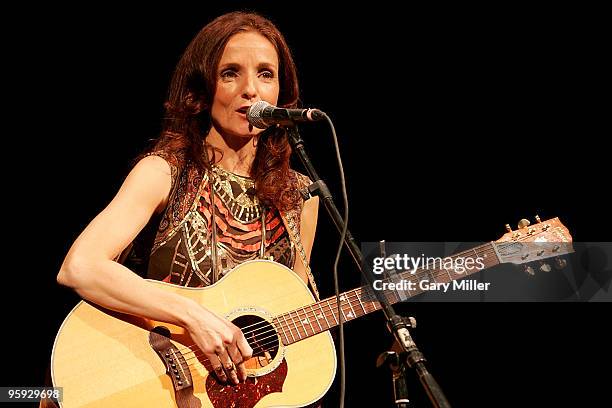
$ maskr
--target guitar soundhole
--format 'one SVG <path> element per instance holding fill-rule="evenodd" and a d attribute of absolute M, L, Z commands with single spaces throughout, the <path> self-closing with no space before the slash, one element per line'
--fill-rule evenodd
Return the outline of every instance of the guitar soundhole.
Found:
<path fill-rule="evenodd" d="M 276 330 L 273 325 L 259 316 L 249 315 L 242 315 L 233 320 L 234 324 L 241 328 L 249 344 L 253 350 L 253 357 L 245 363 L 246 369 L 255 369 L 265 367 L 273 361 L 279 350 L 279 338 Z"/>

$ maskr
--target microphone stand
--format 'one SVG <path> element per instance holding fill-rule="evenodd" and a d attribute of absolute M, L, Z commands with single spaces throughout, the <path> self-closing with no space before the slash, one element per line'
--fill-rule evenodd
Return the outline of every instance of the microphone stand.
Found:
<path fill-rule="evenodd" d="M 392 306 L 380 291 L 372 290 L 384 313 L 387 320 L 387 326 L 406 354 L 406 363 L 408 367 L 415 368 L 420 381 L 434 407 L 439 408 L 451 408 L 440 387 L 424 365 L 425 359 L 410 336 L 405 319 L 396 314 Z M 310 194 L 319 196 L 338 231 L 342 231 L 343 225 L 343 220 L 333 200 L 331 193 L 326 184 L 318 175 L 304 147 L 304 142 L 299 133 L 296 125 L 291 126 L 285 126 L 289 142 L 293 150 L 297 155 L 313 182 L 309 187 Z M 363 277 L 370 287 L 373 288 L 373 280 L 369 265 L 365 262 L 361 251 L 352 235 L 348 230 L 344 242 Z"/>
<path fill-rule="evenodd" d="M 390 350 L 382 353 L 378 356 L 376 364 L 378 368 L 386 366 L 391 370 L 393 386 L 394 398 L 395 404 L 397 408 L 409 408 L 409 395 L 406 380 L 406 364 L 396 351 Z"/>

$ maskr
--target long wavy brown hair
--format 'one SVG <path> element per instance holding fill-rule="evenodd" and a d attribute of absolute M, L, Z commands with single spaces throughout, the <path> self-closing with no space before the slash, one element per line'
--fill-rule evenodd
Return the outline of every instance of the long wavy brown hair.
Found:
<path fill-rule="evenodd" d="M 179 61 L 172 78 L 165 107 L 165 114 L 161 135 L 145 153 L 153 151 L 162 151 L 173 155 L 184 165 L 190 162 L 202 170 L 210 170 L 212 163 L 208 156 L 205 138 L 212 126 L 210 111 L 216 88 L 218 65 L 226 45 L 232 36 L 241 32 L 256 31 L 265 37 L 275 46 L 279 59 L 279 79 L 280 89 L 278 105 L 287 108 L 293 108 L 298 105 L 299 93 L 297 70 L 288 46 L 283 36 L 271 21 L 255 13 L 233 12 L 221 16 L 206 25 L 189 44 Z M 255 157 L 250 174 L 255 181 L 256 195 L 263 204 L 285 210 L 295 208 L 298 204 L 300 197 L 297 187 L 297 180 L 289 168 L 289 159 L 291 152 L 284 130 L 279 128 L 269 128 L 260 134 Z"/>

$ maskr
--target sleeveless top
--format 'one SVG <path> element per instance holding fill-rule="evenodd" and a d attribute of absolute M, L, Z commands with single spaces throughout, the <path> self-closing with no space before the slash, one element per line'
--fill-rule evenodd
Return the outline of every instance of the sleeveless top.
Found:
<path fill-rule="evenodd" d="M 275 208 L 264 208 L 256 197 L 253 180 L 224 170 L 217 166 L 213 166 L 212 172 L 201 171 L 188 161 L 182 166 L 183 161 L 164 152 L 149 153 L 163 158 L 170 165 L 172 184 L 167 206 L 160 216 L 149 224 L 159 222 L 148 258 L 148 263 L 144 277 L 188 287 L 200 287 L 209 285 L 243 262 L 262 258 L 272 260 L 293 269 L 298 255 L 306 267 L 311 289 L 318 299 L 318 292 L 307 262 L 299 235 L 300 217 L 303 207 L 303 200 L 295 210 L 282 212 Z M 217 276 L 213 276 L 211 257 L 212 237 L 211 208 L 214 208 L 214 218 L 216 227 L 217 257 Z M 307 186 L 311 184 L 309 177 L 291 170 L 304 201 L 309 197 Z"/>

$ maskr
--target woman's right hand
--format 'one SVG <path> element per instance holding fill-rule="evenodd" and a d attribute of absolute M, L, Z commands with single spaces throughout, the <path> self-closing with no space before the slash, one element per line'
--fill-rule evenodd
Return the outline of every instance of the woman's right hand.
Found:
<path fill-rule="evenodd" d="M 226 382 L 229 378 L 235 385 L 240 381 L 244 382 L 247 377 L 244 362 L 251 358 L 253 351 L 239 327 L 224 318 L 217 315 L 213 312 L 202 307 L 200 313 L 190 322 L 186 328 L 194 341 L 210 362 L 215 373 L 221 382 Z"/>

